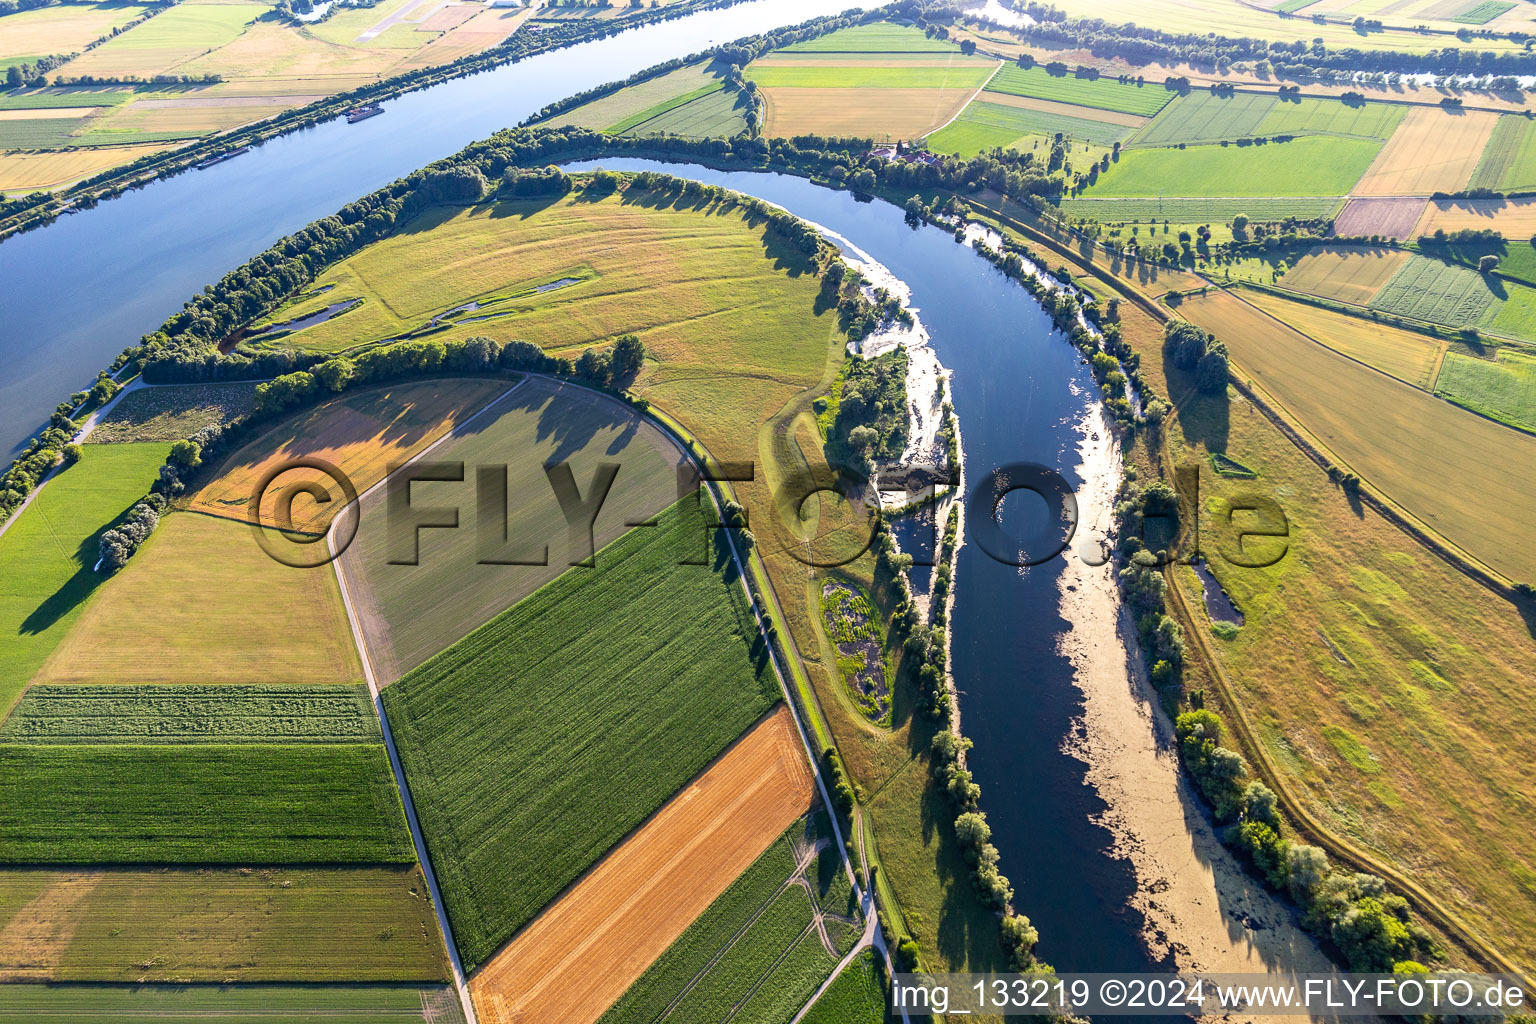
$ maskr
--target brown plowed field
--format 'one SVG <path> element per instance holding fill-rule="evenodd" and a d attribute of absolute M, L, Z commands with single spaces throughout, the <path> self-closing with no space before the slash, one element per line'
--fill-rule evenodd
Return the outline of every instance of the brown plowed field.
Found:
<path fill-rule="evenodd" d="M 248 522 L 252 511 L 248 508 L 254 489 L 266 473 L 299 457 L 314 456 L 333 464 L 347 474 L 360 494 L 384 477 L 391 466 L 404 463 L 513 385 L 504 380 L 442 380 L 413 383 L 347 394 L 287 420 L 252 441 L 229 458 L 219 476 L 190 498 L 189 509 Z M 292 529 L 321 533 L 344 505 L 336 485 L 318 470 L 302 469 L 285 472 L 274 480 L 260 509 L 263 525 L 289 527 L 274 520 L 276 494 L 303 481 L 317 482 L 333 495 L 330 502 L 321 504 L 302 494 L 292 504 Z"/>
<path fill-rule="evenodd" d="M 680 934 L 798 817 L 810 810 L 814 797 L 813 779 L 788 708 L 783 706 L 743 736 L 711 766 L 529 924 L 470 980 L 471 993 L 483 1024 L 590 1024 L 603 1014 Z"/>
<path fill-rule="evenodd" d="M 1454 114 L 1435 107 L 1414 107 L 1406 116 L 1353 191 L 1358 196 L 1427 195 L 1437 190 L 1456 191 L 1465 187 L 1485 148 L 1500 115 L 1485 111 L 1468 111 Z"/>
<path fill-rule="evenodd" d="M 1342 236 L 1377 235 L 1401 240 L 1411 236 L 1425 208 L 1425 199 L 1392 197 L 1352 199 L 1334 221 L 1334 233 Z"/>

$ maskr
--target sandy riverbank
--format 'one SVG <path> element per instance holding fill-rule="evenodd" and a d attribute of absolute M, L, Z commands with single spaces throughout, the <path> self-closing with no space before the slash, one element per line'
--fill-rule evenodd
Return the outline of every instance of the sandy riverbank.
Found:
<path fill-rule="evenodd" d="M 1132 904 L 1147 919 L 1144 936 L 1153 955 L 1181 970 L 1223 973 L 1332 970 L 1332 965 L 1311 938 L 1297 926 L 1291 911 L 1249 876 L 1220 842 L 1178 765 L 1172 732 L 1141 669 L 1134 628 L 1122 607 L 1111 564 L 1091 566 L 1082 556 L 1086 548 L 1098 553 L 1111 535 L 1113 501 L 1121 475 L 1120 452 L 1099 407 L 1079 425 L 1080 528 L 1061 579 L 1062 615 L 1072 626 L 1060 639 L 1060 650 L 1072 662 L 1084 701 L 1083 715 L 1065 749 L 1088 765 L 1086 779 L 1109 806 L 1100 819 L 1116 838 L 1116 853 L 1131 863 L 1139 885 Z"/>

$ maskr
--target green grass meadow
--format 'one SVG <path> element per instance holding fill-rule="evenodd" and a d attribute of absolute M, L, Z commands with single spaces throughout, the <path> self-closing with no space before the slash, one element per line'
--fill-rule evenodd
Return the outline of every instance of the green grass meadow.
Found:
<path fill-rule="evenodd" d="M 1002 67 L 988 84 L 989 90 L 1013 95 L 1052 100 L 1149 117 L 1161 109 L 1176 95 L 1160 85 L 1142 85 L 1122 84 L 1111 78 L 1081 79 L 1071 75 L 1053 76 L 1040 66 L 1023 69 L 1013 63 Z"/>
<path fill-rule="evenodd" d="M 752 65 L 745 70 L 745 77 L 756 82 L 760 88 L 865 88 L 942 89 L 977 88 L 987 81 L 994 65 L 986 62 L 974 63 L 968 61 L 944 67 L 897 67 L 873 65 L 798 66 Z"/>
<path fill-rule="evenodd" d="M 1069 216 L 1090 218 L 1105 223 L 1120 223 L 1166 221 L 1176 224 L 1226 223 L 1236 214 L 1244 214 L 1254 221 L 1278 221 L 1290 216 L 1307 219 L 1325 217 L 1336 211 L 1343 201 L 1340 197 L 1303 197 L 1279 199 L 1260 197 L 1224 197 L 1218 198 L 1169 197 L 1165 198 L 1067 198 L 1060 201 L 1059 208 Z"/>
<path fill-rule="evenodd" d="M 1157 197 L 1164 194 L 1185 196 L 1332 197 L 1347 194 L 1372 162 L 1382 144 L 1366 140 L 1331 137 L 1306 137 L 1283 143 L 1247 145 L 1209 145 L 1179 149 L 1135 149 L 1123 152 L 1121 156 L 1087 193 L 1091 196 Z"/>
<path fill-rule="evenodd" d="M 780 695 L 733 566 L 713 540 L 706 557 L 706 518 L 690 498 L 660 514 L 657 527 L 632 529 L 597 554 L 598 569 L 573 568 L 385 690 L 385 705 L 461 953 L 471 969 L 694 776 L 776 702 Z M 707 558 L 708 565 L 679 565 L 688 555 Z"/>
<path fill-rule="evenodd" d="M 382 743 L 382 736 L 369 692 L 365 686 L 314 685 L 162 686 L 129 684 L 118 686 L 33 686 L 0 727 L 0 743 L 67 744 L 136 744 L 221 743 L 225 744 Z"/>
<path fill-rule="evenodd" d="M 0 538 L 0 714 L 5 712 L 77 618 L 87 598 L 105 578 L 91 571 L 98 557 L 98 537 L 146 494 L 170 448 L 162 442 L 86 447 L 80 461 L 52 478 Z"/>
<path fill-rule="evenodd" d="M 882 22 L 845 28 L 816 38 L 792 44 L 776 52 L 793 53 L 881 53 L 896 52 L 949 53 L 958 52 L 958 47 L 949 42 L 928 37 L 921 29 Z"/>
<path fill-rule="evenodd" d="M 0 744 L 0 864 L 171 863 L 206 864 L 413 863 L 414 851 L 384 747 L 370 744 L 294 746 L 118 746 Z"/>
<path fill-rule="evenodd" d="M 1536 355 L 1500 349 L 1492 361 L 1454 352 L 1447 353 L 1435 386 L 1436 392 L 1466 407 L 1504 422 L 1536 432 Z"/>
<path fill-rule="evenodd" d="M 1129 137 L 1132 131 L 1129 127 L 982 101 L 969 104 L 954 122 L 928 137 L 929 149 L 935 152 L 967 157 L 997 146 L 1009 147 L 1025 136 L 1063 134 L 1074 139 L 1106 146 Z"/>

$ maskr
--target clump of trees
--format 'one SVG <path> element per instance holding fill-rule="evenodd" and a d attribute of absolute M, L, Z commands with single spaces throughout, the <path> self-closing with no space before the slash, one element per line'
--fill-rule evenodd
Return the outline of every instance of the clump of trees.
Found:
<path fill-rule="evenodd" d="M 908 433 L 907 398 L 905 383 L 909 360 L 906 350 L 899 347 L 872 360 L 852 355 L 845 364 L 841 380 L 834 388 L 836 412 L 828 438 L 829 455 L 833 461 L 844 462 L 867 473 L 874 460 L 898 458 L 905 447 Z"/>
<path fill-rule="evenodd" d="M 1205 394 L 1224 394 L 1229 380 L 1228 352 L 1226 346 L 1209 332 L 1186 321 L 1171 320 L 1165 324 L 1163 352 L 1180 369 L 1193 374 L 1197 388 Z"/>
<path fill-rule="evenodd" d="M 151 493 L 134 505 L 121 524 L 104 532 L 100 538 L 98 569 L 109 574 L 121 569 L 154 530 L 167 506 L 167 500 L 159 494 Z"/>

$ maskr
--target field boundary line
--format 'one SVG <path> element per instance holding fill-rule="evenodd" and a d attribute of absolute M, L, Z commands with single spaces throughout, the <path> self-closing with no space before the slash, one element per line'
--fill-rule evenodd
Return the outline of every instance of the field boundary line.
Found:
<path fill-rule="evenodd" d="M 945 123 L 924 134 L 923 139 L 946 128 L 961 116 L 985 89 L 992 79 L 997 75 L 1007 62 L 998 57 L 998 63 L 984 81 Z"/>
<path fill-rule="evenodd" d="M 478 1024 L 467 982 L 446 909 L 419 823 L 407 780 L 396 747 L 373 669 L 371 660 L 339 555 L 335 549 L 335 529 L 346 509 L 332 520 L 325 534 L 327 547 L 334 556 L 331 563 L 337 580 L 352 636 L 380 725 L 393 774 L 411 834 L 417 859 L 426 880 L 444 941 L 455 985 L 468 1024 Z M 360 517 L 362 499 L 385 484 L 400 470 L 426 455 L 515 392 L 529 378 L 525 376 L 405 463 L 391 471 L 360 495 L 355 503 Z"/>

